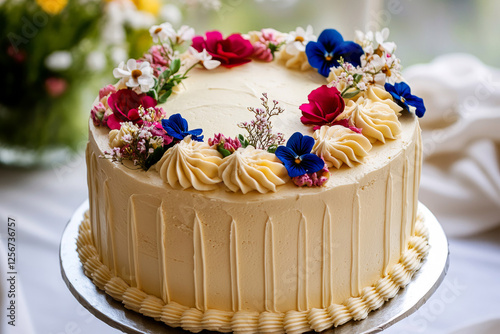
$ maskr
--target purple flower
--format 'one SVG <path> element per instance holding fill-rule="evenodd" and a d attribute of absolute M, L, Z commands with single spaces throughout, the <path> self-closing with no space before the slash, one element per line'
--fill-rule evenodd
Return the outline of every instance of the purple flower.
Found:
<path fill-rule="evenodd" d="M 406 110 L 409 110 L 409 106 L 412 106 L 416 108 L 415 112 L 418 117 L 423 117 L 425 113 L 426 109 L 422 98 L 416 96 L 411 94 L 411 90 L 409 86 L 404 82 L 400 82 L 393 85 L 386 83 L 384 87 L 392 96 L 395 102 L 399 105 Z"/>
<path fill-rule="evenodd" d="M 275 154 L 284 164 L 290 177 L 295 177 L 310 173 L 314 173 L 319 171 L 323 168 L 325 163 L 321 158 L 314 154 L 310 153 L 312 148 L 314 145 L 314 139 L 309 136 L 305 136 L 298 132 L 295 132 L 290 138 L 286 144 L 286 146 L 279 146 L 276 150 Z"/>
<path fill-rule="evenodd" d="M 317 69 L 320 74 L 326 77 L 328 77 L 331 67 L 338 67 L 340 58 L 342 57 L 344 61 L 350 63 L 355 66 L 360 66 L 361 62 L 360 58 L 364 53 L 362 47 L 356 43 L 351 41 L 344 41 L 343 37 L 337 30 L 331 29 L 325 29 L 320 35 L 317 42 L 310 41 L 306 46 L 306 50 L 305 51 L 309 62 L 312 67 Z"/>
<path fill-rule="evenodd" d="M 197 141 L 202 142 L 204 136 L 200 134 L 204 131 L 201 129 L 188 130 L 188 124 L 186 120 L 178 113 L 171 116 L 167 119 L 162 119 L 162 128 L 166 131 L 168 135 L 178 140 L 183 140 L 186 136 L 190 135 L 193 140 Z"/>

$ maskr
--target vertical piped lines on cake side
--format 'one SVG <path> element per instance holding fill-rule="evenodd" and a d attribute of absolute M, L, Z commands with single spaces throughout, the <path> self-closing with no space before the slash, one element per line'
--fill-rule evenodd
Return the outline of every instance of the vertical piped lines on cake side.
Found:
<path fill-rule="evenodd" d="M 384 259 L 382 271 L 382 276 L 386 275 L 387 273 L 391 252 L 391 235 L 392 213 L 393 191 L 394 184 L 391 170 L 389 170 L 386 188 L 386 201 L 385 210 L 384 233 Z"/>
<path fill-rule="evenodd" d="M 195 304 L 196 308 L 203 311 L 207 309 L 206 286 L 205 258 L 204 240 L 203 235 L 202 224 L 199 217 L 197 212 L 195 212 L 193 231 L 194 264 L 193 273 L 194 277 L 195 293 Z"/>
<path fill-rule="evenodd" d="M 298 235 L 297 257 L 298 255 L 297 268 L 297 309 L 300 311 L 304 311 L 308 309 L 308 287 L 307 254 L 307 223 L 306 219 L 302 213 L 299 224 Z"/>
<path fill-rule="evenodd" d="M 331 305 L 333 300 L 333 290 L 332 283 L 333 279 L 332 274 L 332 256 L 331 233 L 331 226 L 332 224 L 331 219 L 332 219 L 328 205 L 325 202 L 325 209 L 323 221 L 322 234 L 322 302 L 322 307 L 325 308 L 329 305 Z"/>
<path fill-rule="evenodd" d="M 413 190 L 414 194 L 413 203 L 413 217 L 412 222 L 411 235 L 415 235 L 415 227 L 417 219 L 418 203 L 418 195 L 420 180 L 422 161 L 422 143 L 421 130 L 419 126 L 417 128 L 417 139 L 415 145 L 415 149 L 414 172 L 414 181 Z"/>
<path fill-rule="evenodd" d="M 163 213 L 164 204 L 163 201 L 159 207 L 158 206 L 156 220 L 157 218 L 157 226 L 160 226 L 159 236 L 160 240 L 158 250 L 158 258 L 160 262 L 160 274 L 161 278 L 160 282 L 161 286 L 161 294 L 162 298 L 166 303 L 170 303 L 170 297 L 168 285 L 167 247 L 168 242 L 166 214 Z"/>
<path fill-rule="evenodd" d="M 264 297 L 265 307 L 265 311 L 276 312 L 276 308 L 275 269 L 274 241 L 274 230 L 273 223 L 270 217 L 268 217 L 265 227 L 264 244 L 265 264 L 264 272 L 265 278 L 264 283 L 265 281 Z"/>
<path fill-rule="evenodd" d="M 141 288 L 141 284 L 139 276 L 138 259 L 139 255 L 138 242 L 137 238 L 138 236 L 138 231 L 136 214 L 135 209 L 134 194 L 129 198 L 127 207 L 128 225 L 128 240 L 129 244 L 127 248 L 129 251 L 129 266 L 130 270 L 133 270 L 133 275 L 131 272 L 130 280 L 133 286 L 135 286 L 140 289 Z"/>
<path fill-rule="evenodd" d="M 239 244 L 238 239 L 237 225 L 235 220 L 233 219 L 231 223 L 230 238 L 230 259 L 231 281 L 231 288 L 232 308 L 233 312 L 239 311 L 241 308 L 240 287 L 239 272 L 238 249 Z"/>
<path fill-rule="evenodd" d="M 414 274 L 421 266 L 424 258 L 429 250 L 427 229 L 422 221 L 422 217 L 418 216 L 415 232 L 409 239 L 408 246 L 396 265 L 391 268 L 385 276 L 381 278 L 373 285 L 362 289 L 358 297 L 352 297 L 341 304 L 332 304 L 325 308 L 313 308 L 300 311 L 289 311 L 285 313 L 265 311 L 261 313 L 244 311 L 230 312 L 211 309 L 201 310 L 197 308 L 191 308 L 174 302 L 166 303 L 162 300 L 126 283 L 123 279 L 116 276 L 101 262 L 92 237 L 89 215 L 87 211 L 79 228 L 78 236 L 76 244 L 79 257 L 83 265 L 85 274 L 91 279 L 98 288 L 104 290 L 108 295 L 121 302 L 127 308 L 159 320 L 172 327 L 181 327 L 186 330 L 196 333 L 204 329 L 221 332 L 268 333 L 304 333 L 312 330 L 320 331 L 339 326 L 351 320 L 360 320 L 366 318 L 369 312 L 379 308 L 386 301 L 395 296 L 400 289 L 408 284 Z M 196 214 L 194 231 L 203 232 L 199 229 L 202 224 Z M 302 216 L 299 229 L 305 233 L 306 223 Z"/>
<path fill-rule="evenodd" d="M 359 188 L 357 188 L 354 198 L 353 205 L 353 210 L 352 215 L 353 217 L 352 222 L 351 245 L 351 296 L 358 296 L 360 292 L 360 275 L 359 271 L 360 269 L 359 265 L 360 236 L 360 201 Z"/>

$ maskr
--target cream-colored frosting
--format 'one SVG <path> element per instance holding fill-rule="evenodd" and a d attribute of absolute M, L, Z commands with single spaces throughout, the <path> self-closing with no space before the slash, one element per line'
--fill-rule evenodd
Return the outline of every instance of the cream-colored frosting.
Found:
<path fill-rule="evenodd" d="M 124 145 L 123 137 L 127 135 L 132 136 L 134 135 L 137 130 L 137 128 L 132 126 L 123 125 L 118 131 L 117 129 L 109 131 L 109 146 L 112 148 L 119 147 L 123 147 Z M 130 122 L 126 124 L 128 124 L 133 125 Z"/>
<path fill-rule="evenodd" d="M 245 194 L 253 190 L 263 193 L 270 191 L 275 192 L 278 186 L 284 184 L 287 180 L 287 172 L 284 166 L 278 158 L 273 154 L 266 151 L 256 149 L 251 146 L 244 148 L 240 148 L 228 157 L 224 158 L 223 162 L 219 168 L 219 176 L 227 187 L 234 192 L 240 191 Z"/>
<path fill-rule="evenodd" d="M 223 162 L 219 152 L 205 143 L 192 140 L 190 136 L 187 137 L 166 151 L 161 159 L 156 165 L 156 169 L 163 181 L 175 188 L 178 187 L 185 189 L 192 187 L 197 190 L 204 191 L 214 189 L 216 184 L 222 181 L 218 176 L 219 165 Z"/>
<path fill-rule="evenodd" d="M 366 91 L 362 92 L 351 99 L 357 102 L 360 97 L 364 98 L 364 100 L 369 100 L 373 102 L 378 102 L 387 104 L 396 114 L 398 117 L 403 109 L 398 104 L 394 102 L 392 97 L 390 93 L 386 91 L 383 87 L 376 85 L 370 85 Z"/>
<path fill-rule="evenodd" d="M 361 128 L 362 134 L 369 138 L 371 142 L 380 141 L 385 144 L 386 139 L 396 139 L 397 137 L 402 131 L 401 125 L 398 116 L 388 104 L 383 102 L 375 102 L 371 100 L 361 97 L 355 102 L 351 100 L 348 102 L 342 115 L 343 118 L 350 117 L 350 124 L 356 127 Z"/>
<path fill-rule="evenodd" d="M 316 140 L 312 151 L 323 158 L 329 167 L 340 168 L 344 162 L 347 166 L 352 167 L 357 163 L 361 162 L 363 157 L 367 156 L 372 147 L 370 141 L 363 135 L 355 132 L 341 125 L 327 126 L 325 125 L 314 132 L 313 137 Z"/>
<path fill-rule="evenodd" d="M 333 172 L 328 183 L 322 188 L 298 188 L 290 181 L 265 194 L 256 191 L 230 192 L 218 175 L 223 159 L 212 170 L 209 179 L 218 181 L 210 185 L 212 190 L 203 192 L 168 181 L 165 162 L 147 171 L 138 170 L 98 157 L 110 149 L 107 129 L 95 127 L 89 120 L 90 134 L 87 155 L 91 234 L 83 232 L 79 248 L 82 257 L 91 256 L 84 263 L 85 272 L 91 275 L 97 271 L 95 282 L 115 298 L 124 300 L 127 307 L 150 314 L 171 326 L 178 326 L 195 332 L 208 327 L 220 331 L 272 332 L 277 331 L 299 332 L 339 325 L 351 319 L 360 319 L 399 289 L 398 285 L 410 277 L 405 269 L 419 267 L 410 259 L 417 254 L 414 246 L 402 264 L 392 271 L 402 256 L 408 252 L 407 245 L 425 243 L 412 241 L 418 234 L 417 207 L 421 160 L 421 138 L 417 119 L 412 114 L 402 113 L 399 119 L 401 133 L 385 143 L 375 142 L 369 154 L 354 168 L 341 167 Z M 190 129 L 202 127 L 207 138 L 212 133 L 234 136 L 242 131 L 234 124 L 252 118 L 246 107 L 258 105 L 260 94 L 265 91 L 285 107 L 285 112 L 276 118 L 273 130 L 285 133 L 287 139 L 295 130 L 312 136 L 313 130 L 301 123 L 299 106 L 307 101 L 307 95 L 325 81 L 314 71 L 289 71 L 278 62 L 266 63 L 253 62 L 239 67 L 211 71 L 193 70 L 191 77 L 185 81 L 186 91 L 171 97 L 167 103 L 169 113 L 179 112 L 188 120 Z M 180 143 L 171 148 L 163 157 L 175 155 L 178 162 L 192 154 L 178 151 L 189 143 Z M 164 305 L 159 313 L 159 303 L 149 295 L 160 299 Z M 174 180 L 180 180 L 177 168 L 173 173 Z M 201 161 L 213 159 L 209 152 Z"/>
<path fill-rule="evenodd" d="M 277 59 L 285 64 L 286 68 L 298 70 L 306 71 L 311 69 L 306 53 L 302 51 L 294 55 L 287 52 L 285 47 L 277 53 Z"/>
<path fill-rule="evenodd" d="M 405 287 L 410 281 L 412 276 L 421 266 L 424 258 L 429 250 L 428 239 L 428 233 L 421 216 L 415 226 L 415 234 L 411 237 L 405 250 L 397 263 L 382 277 L 373 284 L 362 289 L 359 296 L 349 298 L 342 303 L 335 303 L 326 307 L 312 308 L 305 311 L 299 311 L 291 310 L 284 313 L 269 311 L 260 312 L 237 311 L 223 311 L 215 309 L 200 310 L 196 308 L 190 308 L 174 302 L 165 302 L 161 299 L 129 285 L 120 278 L 115 276 L 107 266 L 101 262 L 96 254 L 89 257 L 87 252 L 81 249 L 91 249 L 93 254 L 97 252 L 92 240 L 86 236 L 92 233 L 88 215 L 86 215 L 80 227 L 77 241 L 79 257 L 84 266 L 91 268 L 86 274 L 100 288 L 117 300 L 123 303 L 125 307 L 155 319 L 173 327 L 180 327 L 186 330 L 197 333 L 202 330 L 216 331 L 225 333 L 234 332 L 257 333 L 303 333 L 313 330 L 319 332 L 341 325 L 351 320 L 361 320 L 367 317 L 368 313 L 379 308 L 388 300 L 394 297 L 400 289 Z M 87 266 L 90 261 L 93 265 Z"/>

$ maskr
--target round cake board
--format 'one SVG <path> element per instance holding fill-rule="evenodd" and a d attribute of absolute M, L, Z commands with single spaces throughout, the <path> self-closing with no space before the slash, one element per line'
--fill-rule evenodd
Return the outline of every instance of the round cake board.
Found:
<path fill-rule="evenodd" d="M 419 202 L 419 211 L 422 215 L 429 232 L 429 239 L 430 250 L 421 267 L 415 274 L 411 282 L 392 299 L 388 301 L 379 309 L 370 313 L 366 319 L 359 321 L 351 321 L 341 326 L 324 331 L 329 334 L 378 333 L 412 314 L 429 299 L 443 281 L 448 269 L 449 261 L 449 251 L 447 238 L 439 223 L 430 210 Z M 145 333 L 177 333 L 181 334 L 191 333 L 178 328 L 172 328 L 163 323 L 125 308 L 123 304 L 116 301 L 94 285 L 90 278 L 85 275 L 77 252 L 76 241 L 78 234 L 78 228 L 84 217 L 84 213 L 89 209 L 88 199 L 74 212 L 63 233 L 60 245 L 60 265 L 62 277 L 67 286 L 76 299 L 95 316 L 110 326 L 123 332 L 132 334 Z M 211 333 L 206 330 L 201 333 Z"/>

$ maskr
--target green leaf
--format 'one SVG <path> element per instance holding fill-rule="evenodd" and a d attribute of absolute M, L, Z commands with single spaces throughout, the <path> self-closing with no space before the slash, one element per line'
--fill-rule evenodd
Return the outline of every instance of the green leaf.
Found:
<path fill-rule="evenodd" d="M 354 74 L 353 77 L 355 83 L 358 83 L 363 77 L 363 75 L 361 74 Z"/>
<path fill-rule="evenodd" d="M 149 155 L 145 162 L 145 167 L 147 171 L 152 165 L 153 165 L 161 159 L 164 153 L 167 149 L 167 147 L 162 147 L 157 147 L 152 154 Z"/>
<path fill-rule="evenodd" d="M 239 140 L 243 148 L 245 148 L 249 145 L 249 141 L 241 134 L 238 135 L 238 140 Z"/>
<path fill-rule="evenodd" d="M 222 154 L 223 157 L 226 157 L 232 154 L 229 150 L 227 150 L 222 146 L 224 145 L 219 145 L 217 148 L 218 152 Z"/>
<path fill-rule="evenodd" d="M 274 144 L 272 145 L 266 150 L 270 153 L 275 153 L 278 147 L 278 146 Z"/>
<path fill-rule="evenodd" d="M 170 69 L 171 74 L 174 74 L 178 72 L 181 66 L 181 62 L 179 58 L 176 58 L 171 62 Z"/>
<path fill-rule="evenodd" d="M 163 80 L 168 80 L 169 76 L 170 78 L 171 73 L 172 72 L 168 69 L 164 71 L 159 75 L 160 83 Z"/>
<path fill-rule="evenodd" d="M 344 92 L 346 93 L 342 94 L 342 97 L 347 99 L 350 98 L 354 97 L 361 92 L 359 91 L 361 90 L 357 89 L 356 90 L 348 92 Z"/>

